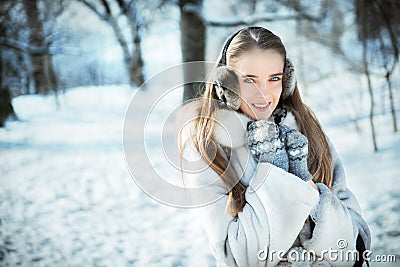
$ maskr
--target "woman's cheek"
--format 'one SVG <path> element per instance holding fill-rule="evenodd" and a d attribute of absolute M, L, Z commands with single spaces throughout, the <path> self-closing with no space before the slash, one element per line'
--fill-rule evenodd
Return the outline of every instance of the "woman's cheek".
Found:
<path fill-rule="evenodd" d="M 240 95 L 242 99 L 248 99 L 249 95 L 249 88 L 245 85 L 241 85 L 240 90 Z"/>
<path fill-rule="evenodd" d="M 274 91 L 277 96 L 280 96 L 282 92 L 282 85 L 280 84 L 276 84 L 278 85 L 274 86 Z"/>

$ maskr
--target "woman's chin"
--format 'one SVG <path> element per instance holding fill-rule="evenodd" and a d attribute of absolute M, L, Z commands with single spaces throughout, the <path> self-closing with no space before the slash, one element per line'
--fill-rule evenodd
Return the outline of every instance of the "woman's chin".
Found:
<path fill-rule="evenodd" d="M 250 116 L 255 120 L 268 120 L 270 118 L 272 113 L 270 112 L 264 112 L 262 113 L 255 113 L 254 116 Z"/>
<path fill-rule="evenodd" d="M 270 110 L 264 110 L 260 111 L 251 109 L 252 110 L 245 110 L 241 109 L 241 111 L 249 117 L 254 120 L 267 120 L 271 117 L 272 111 Z"/>

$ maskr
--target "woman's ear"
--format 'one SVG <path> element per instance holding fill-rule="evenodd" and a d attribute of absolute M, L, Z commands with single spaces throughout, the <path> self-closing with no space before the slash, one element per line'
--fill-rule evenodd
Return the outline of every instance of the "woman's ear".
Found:
<path fill-rule="evenodd" d="M 281 96 L 283 100 L 284 99 L 292 95 L 294 91 L 297 81 L 296 77 L 296 73 L 294 65 L 290 59 L 286 57 L 285 62 L 285 64 L 283 73 L 282 88 L 282 92 Z"/>
<path fill-rule="evenodd" d="M 235 110 L 239 110 L 241 102 L 240 93 L 240 86 L 238 77 L 234 71 L 230 69 L 226 66 L 221 66 L 216 69 L 214 77 L 214 87 L 216 91 L 216 94 L 221 101 L 229 107 Z"/>

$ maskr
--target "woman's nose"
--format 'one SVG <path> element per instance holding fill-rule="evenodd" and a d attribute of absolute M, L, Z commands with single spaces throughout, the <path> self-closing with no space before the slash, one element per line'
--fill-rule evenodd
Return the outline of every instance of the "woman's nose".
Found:
<path fill-rule="evenodd" d="M 270 96 L 270 90 L 268 84 L 265 82 L 261 83 L 260 82 L 258 89 L 258 94 L 263 97 L 265 98 Z"/>

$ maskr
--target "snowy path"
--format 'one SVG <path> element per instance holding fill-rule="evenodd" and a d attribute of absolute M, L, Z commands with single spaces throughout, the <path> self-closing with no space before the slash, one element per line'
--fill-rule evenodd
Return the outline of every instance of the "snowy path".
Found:
<path fill-rule="evenodd" d="M 0 130 L 0 266 L 203 266 L 212 265 L 212 258 L 207 249 L 199 250 L 199 248 L 208 248 L 208 243 L 200 228 L 196 227 L 187 211 L 164 206 L 153 200 L 140 191 L 130 176 L 125 164 L 122 149 L 122 126 L 124 112 L 133 92 L 128 89 L 112 88 L 108 90 L 116 90 L 115 95 L 100 88 L 96 94 L 92 91 L 85 92 L 82 97 L 72 92 L 67 93 L 67 97 L 61 97 L 62 110 L 56 111 L 47 107 L 54 99 L 34 99 L 17 105 L 24 105 L 28 111 L 18 113 L 28 121 L 10 124 L 9 130 Z M 87 110 L 78 106 L 85 103 Z"/>
<path fill-rule="evenodd" d="M 95 88 L 75 89 L 60 97 L 60 110 L 56 109 L 53 98 L 28 97 L 16 99 L 15 105 L 18 115 L 25 121 L 10 123 L 7 129 L 0 129 L 0 266 L 214 266 L 205 235 L 187 211 L 164 206 L 145 195 L 132 180 L 125 165 L 122 149 L 122 126 L 125 109 L 133 93 L 130 89 L 121 87 Z M 400 144 L 398 137 L 388 139 L 383 143 L 384 153 L 374 155 L 368 147 L 359 148 L 360 140 L 349 127 L 328 129 L 328 133 L 334 141 L 345 164 L 350 186 L 359 198 L 366 218 L 373 232 L 373 252 L 384 254 L 400 254 L 400 193 L 398 163 Z M 340 138 L 344 131 L 349 131 L 349 143 Z"/>

